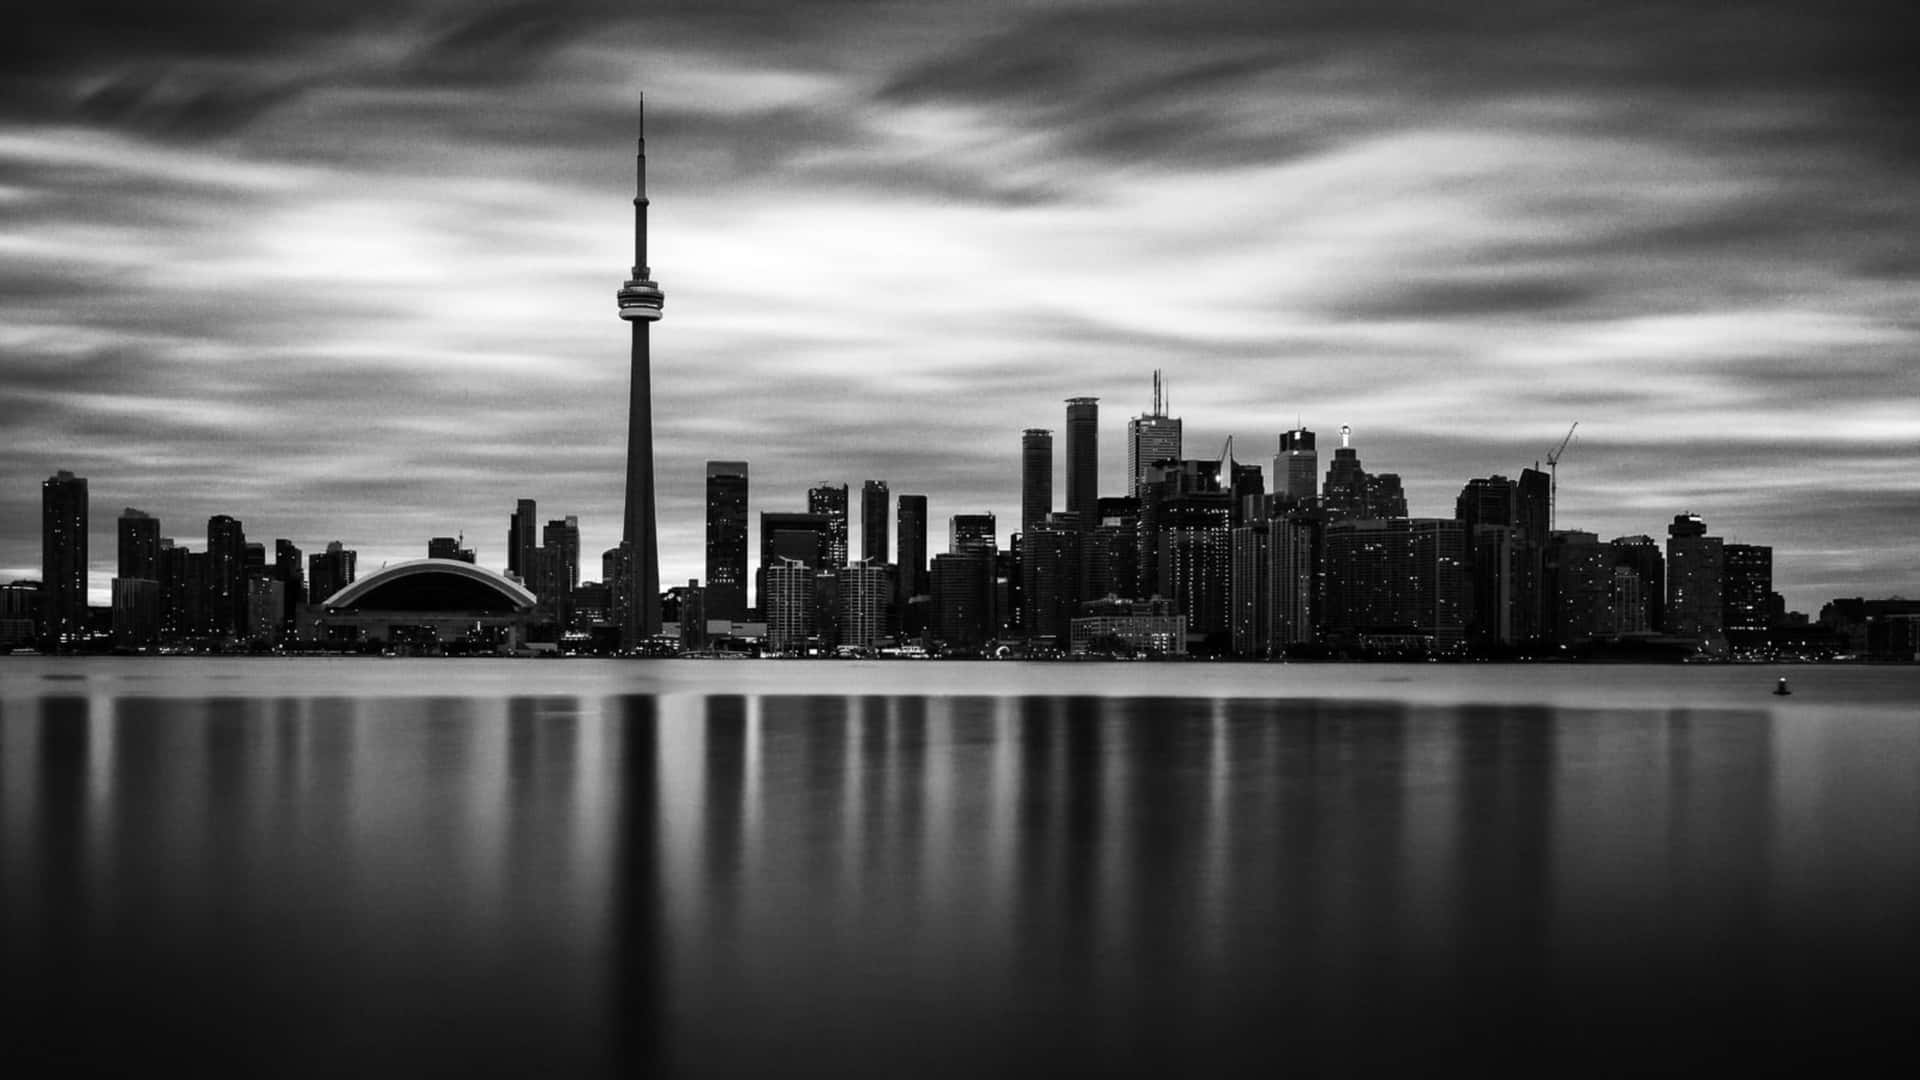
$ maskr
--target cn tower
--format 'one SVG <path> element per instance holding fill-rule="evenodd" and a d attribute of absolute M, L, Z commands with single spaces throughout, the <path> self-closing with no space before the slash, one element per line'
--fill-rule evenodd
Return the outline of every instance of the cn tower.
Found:
<path fill-rule="evenodd" d="M 622 628 L 622 646 L 631 650 L 660 632 L 659 563 L 654 482 L 650 379 L 650 324 L 662 317 L 663 292 L 651 278 L 647 260 L 647 215 L 644 99 L 642 95 L 636 156 L 635 251 L 631 277 L 617 293 L 619 317 L 631 324 L 630 398 L 623 544 L 627 551 L 626 572 L 629 598 Z"/>

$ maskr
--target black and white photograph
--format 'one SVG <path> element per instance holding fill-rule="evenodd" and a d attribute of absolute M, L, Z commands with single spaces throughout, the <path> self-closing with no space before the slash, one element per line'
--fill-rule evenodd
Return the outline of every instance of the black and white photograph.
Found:
<path fill-rule="evenodd" d="M 0 38 L 0 1076 L 726 1077 L 1855 1075 L 1914 1058 L 1920 936 L 1920 18 L 1893 0 L 388 0 L 282 7 L 239 0 L 22 3 Z"/>

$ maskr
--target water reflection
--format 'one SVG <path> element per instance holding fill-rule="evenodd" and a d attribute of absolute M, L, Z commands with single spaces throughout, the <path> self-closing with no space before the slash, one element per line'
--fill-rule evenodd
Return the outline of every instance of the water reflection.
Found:
<path fill-rule="evenodd" d="M 1014 697 L 228 698 L 174 701 L 56 694 L 0 711 L 0 908 L 10 1042 L 31 1062 L 123 1067 L 166 1045 L 230 1070 L 321 1075 L 353 1070 L 759 1075 L 773 1069 L 973 1075 L 1015 1067 L 1160 1074 L 1231 1065 L 1356 1071 L 1457 1060 L 1570 1070 L 1700 1065 L 1754 1048 L 1772 1062 L 1863 1053 L 1905 1009 L 1904 979 L 1920 953 L 1920 799 L 1911 726 L 1785 727 L 1766 713 L 1420 706 L 1386 702 Z"/>

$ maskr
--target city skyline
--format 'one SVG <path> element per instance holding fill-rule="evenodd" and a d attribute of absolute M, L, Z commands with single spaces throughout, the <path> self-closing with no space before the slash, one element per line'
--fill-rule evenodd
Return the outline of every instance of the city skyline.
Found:
<path fill-rule="evenodd" d="M 14 435 L 0 486 L 0 576 L 39 577 L 38 484 L 61 469 L 91 480 L 93 602 L 113 574 L 110 515 L 137 506 L 189 544 L 220 513 L 310 549 L 339 538 L 369 566 L 418 556 L 429 537 L 466 533 L 486 566 L 506 566 L 500 527 L 518 497 L 582 521 L 582 550 L 597 554 L 620 539 L 626 361 L 605 305 L 625 258 L 633 104 L 645 88 L 653 116 L 654 256 L 672 269 L 675 315 L 655 334 L 655 435 L 662 583 L 704 577 L 704 462 L 751 462 L 752 510 L 802 511 L 820 481 L 930 495 L 932 531 L 959 512 L 1020 521 L 1020 432 L 1051 428 L 1065 450 L 1064 398 L 1101 399 L 1099 495 L 1125 493 L 1124 424 L 1149 410 L 1148 372 L 1165 369 L 1191 457 L 1211 457 L 1231 434 L 1240 460 L 1271 468 L 1277 435 L 1302 423 L 1326 444 L 1347 423 L 1370 468 L 1402 475 L 1413 515 L 1444 516 L 1467 479 L 1533 465 L 1579 420 L 1559 483 L 1559 525 L 1609 536 L 1651 532 L 1691 510 L 1731 540 L 1771 545 L 1789 607 L 1920 588 L 1909 524 L 1920 511 L 1914 160 L 1903 124 L 1913 79 L 1870 15 L 1847 22 L 1789 3 L 1702 10 L 1647 4 L 1605 20 L 1574 4 L 1505 26 L 1484 7 L 1411 19 L 1390 3 L 1350 17 L 1319 5 L 972 9 L 902 6 L 880 13 L 805 4 L 750 20 L 727 5 L 624 22 L 588 5 L 416 11 L 412 20 L 305 13 L 292 26 L 250 27 L 184 4 L 172 29 L 139 35 L 34 11 L 0 89 L 4 406 Z M 1056 452 L 1054 509 L 1070 485 Z"/>

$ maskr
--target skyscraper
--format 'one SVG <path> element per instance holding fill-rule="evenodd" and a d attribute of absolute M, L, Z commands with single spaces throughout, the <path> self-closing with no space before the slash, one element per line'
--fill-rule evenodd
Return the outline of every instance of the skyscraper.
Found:
<path fill-rule="evenodd" d="M 882 480 L 867 480 L 863 486 L 862 507 L 862 533 L 861 560 L 877 563 L 882 569 L 890 562 L 889 518 L 892 507 L 888 484 Z"/>
<path fill-rule="evenodd" d="M 1276 495 L 1283 495 L 1296 505 L 1304 505 L 1316 497 L 1319 477 L 1314 432 L 1303 428 L 1280 433 L 1274 465 L 1273 489 Z"/>
<path fill-rule="evenodd" d="M 848 485 L 844 484 L 821 483 L 809 490 L 809 512 L 827 518 L 829 531 L 825 558 L 827 566 L 837 569 L 847 564 L 849 527 Z"/>
<path fill-rule="evenodd" d="M 1075 514 L 1083 524 L 1098 520 L 1098 490 L 1099 468 L 1098 439 L 1098 399 L 1093 397 L 1067 398 L 1066 425 L 1066 511 Z"/>
<path fill-rule="evenodd" d="M 1723 571 L 1723 546 L 1721 538 L 1706 535 L 1704 520 L 1691 512 L 1675 516 L 1669 528 L 1666 572 L 1667 576 L 1666 629 L 1669 634 L 1694 639 L 1703 650 L 1713 653 L 1724 652 L 1722 579 Z"/>
<path fill-rule="evenodd" d="M 324 552 L 310 557 L 308 577 L 311 603 L 322 604 L 334 594 L 355 580 L 357 551 L 345 549 L 341 541 L 336 540 L 328 543 Z"/>
<path fill-rule="evenodd" d="M 516 509 L 510 518 L 510 527 L 507 542 L 507 571 L 524 582 L 530 573 L 532 557 L 531 553 L 538 545 L 538 539 L 535 501 L 531 499 L 521 499 L 516 501 Z"/>
<path fill-rule="evenodd" d="M 1182 455 L 1182 420 L 1167 415 L 1160 370 L 1154 371 L 1154 393 L 1151 411 L 1129 420 L 1127 446 L 1128 494 L 1139 495 L 1145 472 L 1148 467 L 1162 461 L 1178 461 Z M 1090 525 L 1092 519 L 1082 519 Z"/>
<path fill-rule="evenodd" d="M 116 648 L 144 648 L 157 643 L 160 635 L 160 613 L 161 593 L 159 581 L 160 538 L 158 520 L 137 509 L 125 508 L 117 523 L 117 574 L 112 583 L 113 634 Z"/>
<path fill-rule="evenodd" d="M 580 540 L 577 515 L 569 515 L 564 518 L 547 521 L 542 531 L 542 545 L 554 553 L 554 584 L 563 595 L 570 595 L 579 585 Z"/>
<path fill-rule="evenodd" d="M 709 460 L 706 465 L 706 569 L 705 594 L 706 614 L 709 619 L 744 620 L 747 609 L 749 462 Z"/>
<path fill-rule="evenodd" d="M 1027 535 L 1052 512 L 1052 483 L 1053 473 L 1052 432 L 1047 429 L 1031 428 L 1022 432 L 1021 503 L 1021 534 Z"/>
<path fill-rule="evenodd" d="M 949 553 L 976 552 L 991 556 L 997 551 L 997 535 L 995 515 L 990 513 L 953 515 L 950 520 Z"/>
<path fill-rule="evenodd" d="M 207 566 L 205 585 L 207 593 L 206 616 L 210 633 L 220 637 L 238 635 L 244 628 L 247 615 L 246 570 L 246 543 L 241 522 L 227 515 L 214 515 L 208 519 L 206 552 Z"/>
<path fill-rule="evenodd" d="M 87 600 L 88 570 L 88 481 L 62 469 L 43 483 L 42 514 L 43 539 L 42 558 L 42 617 L 47 641 L 56 648 L 71 646 L 85 636 L 88 622 Z"/>
<path fill-rule="evenodd" d="M 1723 544 L 1722 626 L 1725 630 L 1751 633 L 1766 630 L 1770 625 L 1769 602 L 1772 591 L 1773 550 L 1769 545 Z"/>
<path fill-rule="evenodd" d="M 898 534 L 897 576 L 898 600 L 903 610 L 913 596 L 928 595 L 927 545 L 928 496 L 916 494 L 899 495 L 897 516 Z"/>
<path fill-rule="evenodd" d="M 660 632 L 659 561 L 654 491 L 650 374 L 650 325 L 662 316 L 663 292 L 653 280 L 647 262 L 647 210 L 644 127 L 644 103 L 642 99 L 636 150 L 635 251 L 632 275 L 617 293 L 619 315 L 631 325 L 629 418 L 623 542 L 631 549 L 627 569 L 632 579 L 622 636 L 623 647 L 631 649 Z"/>

